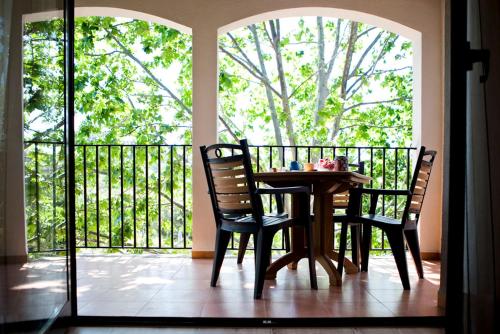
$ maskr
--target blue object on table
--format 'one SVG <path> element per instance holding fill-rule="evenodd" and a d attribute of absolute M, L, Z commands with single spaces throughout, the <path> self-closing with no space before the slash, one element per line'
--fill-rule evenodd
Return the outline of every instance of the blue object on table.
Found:
<path fill-rule="evenodd" d="M 291 171 L 295 170 L 297 171 L 301 169 L 301 164 L 297 161 L 291 161 L 290 164 L 290 169 Z"/>

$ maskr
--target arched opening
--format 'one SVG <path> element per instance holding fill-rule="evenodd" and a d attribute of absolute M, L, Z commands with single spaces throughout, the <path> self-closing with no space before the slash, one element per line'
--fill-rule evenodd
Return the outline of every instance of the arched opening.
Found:
<path fill-rule="evenodd" d="M 300 17 L 320 17 L 324 19 L 323 26 L 329 19 L 333 20 L 358 23 L 358 25 L 362 25 L 369 31 L 358 38 L 356 46 L 365 46 L 364 50 L 359 49 L 354 51 L 353 55 L 363 56 L 367 58 L 363 51 L 370 51 L 376 52 L 377 45 L 369 45 L 380 32 L 391 34 L 396 37 L 395 45 L 391 45 L 392 56 L 396 56 L 397 48 L 404 45 L 406 49 L 406 55 L 399 54 L 397 59 L 390 59 L 390 55 L 386 53 L 383 54 L 383 61 L 394 64 L 399 63 L 404 63 L 403 69 L 408 69 L 411 75 L 405 83 L 407 91 L 405 99 L 411 99 L 411 110 L 412 117 L 411 124 L 411 136 L 410 140 L 403 140 L 405 146 L 417 146 L 421 144 L 422 140 L 422 112 L 421 108 L 422 102 L 422 34 L 418 31 L 402 24 L 385 18 L 364 12 L 335 8 L 303 7 L 305 8 L 292 8 L 273 11 L 251 16 L 231 23 L 219 28 L 218 30 L 220 42 L 228 33 L 240 31 L 241 32 L 253 25 L 258 29 L 257 23 L 264 23 L 271 20 L 286 20 L 293 24 L 294 17 L 298 22 Z M 320 61 L 321 56 L 309 47 L 310 57 L 316 58 L 318 64 L 325 61 Z M 395 67 L 391 68 L 390 64 L 383 64 L 379 63 L 375 65 L 395 71 Z M 332 54 L 325 53 L 323 57 L 328 59 L 326 61 L 332 60 Z M 316 32 L 314 44 L 319 45 L 318 34 Z M 311 28 L 317 30 L 318 25 L 313 22 Z M 351 67 L 358 69 L 362 66 L 356 63 Z M 253 33 L 250 32 L 247 41 L 251 41 Z M 255 65 L 260 65 L 257 58 L 253 59 Z M 357 73 L 358 77 L 362 76 L 367 77 L 364 73 Z M 266 43 L 267 34 L 260 43 Z M 321 34 L 328 34 L 324 27 Z M 221 50 L 220 55 L 229 56 Z M 339 33 L 339 35 L 346 33 L 347 29 Z M 332 31 L 329 36 L 334 36 L 335 31 Z M 222 82 L 227 82 L 227 78 L 222 78 Z M 346 50 L 346 44 L 340 48 Z M 252 75 L 254 79 L 258 81 L 260 79 Z M 299 31 L 300 29 L 297 25 L 295 30 Z M 316 71 L 320 72 L 316 63 Z M 395 132 L 392 137 L 399 136 Z M 321 78 L 326 77 L 322 72 Z M 313 76 L 313 78 L 318 78 L 320 75 Z M 307 49 L 305 43 L 302 48 Z M 321 95 L 317 103 L 322 100 Z M 383 39 L 375 42 L 383 42 Z M 371 82 L 375 81 L 372 76 Z M 337 57 L 342 56 L 341 52 Z M 336 66 L 339 66 L 338 59 Z M 261 68 L 256 67 L 257 71 Z M 279 82 L 275 83 L 279 86 Z M 321 102 L 318 106 L 322 106 Z"/>
<path fill-rule="evenodd" d="M 373 178 L 371 187 L 396 189 L 408 187 L 413 169 L 414 145 L 419 123 L 413 120 L 421 118 L 418 101 L 420 86 L 415 84 L 419 77 L 419 66 L 415 66 L 415 48 L 419 53 L 419 44 L 400 34 L 362 22 L 340 10 L 341 18 L 321 16 L 290 16 L 303 15 L 300 9 L 267 14 L 241 21 L 219 30 L 225 32 L 219 36 L 219 141 L 234 142 L 241 138 L 248 138 L 256 160 L 257 170 L 264 171 L 272 167 L 287 169 L 292 160 L 315 163 L 321 158 L 332 158 L 344 154 L 352 165 L 365 164 L 365 173 Z M 380 212 L 397 218 L 404 209 L 404 201 L 394 196 L 386 196 Z M 372 246 L 374 250 L 388 251 L 388 242 L 381 230 L 376 230 L 372 235 Z M 340 237 L 340 223 L 334 231 L 337 247 Z M 395 25 L 391 26 L 382 20 L 384 25 L 394 31 Z M 305 10 L 306 15 L 315 11 Z M 401 33 L 409 33 L 404 29 L 400 29 Z"/>
<path fill-rule="evenodd" d="M 191 247 L 191 140 L 192 136 L 191 105 L 192 80 L 191 75 L 191 48 L 192 40 L 189 29 L 180 25 L 166 26 L 170 21 L 129 11 L 110 9 L 85 8 L 77 10 L 75 26 L 75 65 L 76 189 L 78 189 L 76 204 L 77 248 L 98 248 L 109 251 L 115 248 L 171 249 Z M 64 80 L 63 71 L 56 71 L 63 58 L 63 39 L 60 19 L 48 20 L 50 15 L 39 15 L 25 18 L 24 37 L 25 124 L 26 220 L 28 224 L 28 247 L 30 252 L 54 250 L 64 242 L 64 229 L 59 231 L 59 221 L 65 219 L 64 203 L 64 172 L 64 155 L 63 144 L 64 118 L 58 107 L 64 105 L 64 94 L 59 83 Z"/>

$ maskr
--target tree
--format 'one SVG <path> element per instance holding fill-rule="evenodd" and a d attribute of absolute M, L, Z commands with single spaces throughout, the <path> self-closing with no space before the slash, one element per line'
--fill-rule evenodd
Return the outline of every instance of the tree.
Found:
<path fill-rule="evenodd" d="M 220 111 L 225 118 L 240 127 L 239 132 L 255 139 L 255 133 L 265 133 L 265 142 L 283 146 L 283 130 L 288 145 L 305 144 L 392 145 L 409 145 L 411 137 L 412 95 L 411 43 L 392 33 L 354 21 L 319 18 L 307 18 L 278 19 L 256 24 L 231 32 L 220 38 L 221 63 L 220 86 Z M 272 131 L 268 130 L 269 119 L 273 126 Z M 243 116 L 248 122 L 238 121 Z M 224 140 L 232 139 L 221 134 Z"/>
<path fill-rule="evenodd" d="M 407 145 L 411 137 L 412 97 L 411 43 L 392 33 L 357 22 L 319 17 L 269 20 L 231 32 L 220 38 L 219 115 L 222 141 L 235 141 L 242 137 L 260 138 L 260 144 L 295 145 L 359 145 L 376 146 Z M 191 144 L 192 130 L 191 36 L 161 25 L 138 20 L 106 17 L 86 17 L 75 20 L 75 96 L 77 144 L 151 144 Z M 184 213 L 186 217 L 186 232 L 189 239 L 191 212 L 191 148 L 187 146 L 99 146 L 78 146 L 76 154 L 78 245 L 121 245 L 122 235 L 127 245 L 145 245 L 145 240 L 173 240 L 176 247 L 184 245 L 176 233 L 184 229 Z M 62 20 L 26 23 L 24 38 L 24 78 L 27 200 L 30 237 L 42 232 L 42 242 L 53 248 L 64 244 L 64 229 L 55 231 L 64 221 L 64 151 L 60 143 L 64 138 L 64 48 Z M 390 156 L 382 165 L 383 152 L 379 150 L 373 153 L 378 162 L 372 166 L 377 182 L 386 167 L 404 169 L 407 160 Z M 281 162 L 289 159 L 284 149 L 274 152 Z M 134 239 L 133 221 L 137 225 L 138 237 Z M 262 156 L 263 166 L 271 162 Z M 403 178 L 395 176 L 387 184 L 396 178 L 402 184 Z M 30 246 L 34 248 L 35 238 L 31 237 Z"/>

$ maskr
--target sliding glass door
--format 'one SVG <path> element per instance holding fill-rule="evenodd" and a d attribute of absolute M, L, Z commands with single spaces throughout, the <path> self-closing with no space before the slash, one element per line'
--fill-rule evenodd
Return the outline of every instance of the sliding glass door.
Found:
<path fill-rule="evenodd" d="M 4 0 L 0 6 L 0 57 L 0 132 L 1 136 L 0 147 L 1 205 L 0 234 L 1 266 L 0 289 L 2 332 L 39 332 L 50 326 L 54 319 L 63 314 L 69 314 L 69 245 L 68 174 L 67 132 L 68 94 L 68 27 L 65 13 L 66 1 L 60 0 L 37 1 L 33 0 L 16 1 Z"/>

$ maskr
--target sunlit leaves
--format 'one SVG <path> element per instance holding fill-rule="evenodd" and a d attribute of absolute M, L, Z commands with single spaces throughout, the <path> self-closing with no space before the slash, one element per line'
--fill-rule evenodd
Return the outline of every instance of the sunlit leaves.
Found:
<path fill-rule="evenodd" d="M 412 96 L 411 42 L 393 33 L 361 23 L 357 27 L 358 38 L 353 46 L 353 54 L 348 78 L 343 78 L 343 69 L 346 62 L 350 21 L 338 19 L 304 17 L 275 20 L 275 26 L 279 22 L 281 38 L 279 43 L 289 100 L 291 115 L 284 114 L 282 110 L 283 97 L 278 95 L 281 91 L 277 58 L 270 36 L 271 26 L 267 21 L 255 25 L 259 37 L 269 81 L 277 93 L 272 96 L 280 126 L 281 136 L 285 138 L 285 123 L 290 120 L 294 125 L 297 144 L 305 145 L 315 143 L 347 145 L 409 145 L 411 141 Z M 253 67 L 243 68 L 221 51 L 219 59 L 220 73 L 219 104 L 224 111 L 223 115 L 255 143 L 274 144 L 277 135 L 271 126 L 251 127 L 259 122 L 270 124 L 270 102 L 265 90 L 265 83 L 249 71 Z M 250 61 L 258 65 L 257 50 L 249 28 L 242 28 L 231 32 L 231 39 L 226 36 L 220 36 L 220 44 L 228 48 L 233 55 L 240 57 L 244 54 Z M 327 86 L 328 93 L 323 108 L 317 110 L 319 72 L 326 69 L 331 60 L 333 64 Z M 317 22 L 322 22 L 324 34 L 324 57 L 326 63 L 321 70 L 318 56 L 319 36 Z M 263 105 L 267 113 L 255 112 L 254 105 Z M 225 141 L 235 140 L 222 131 L 221 138 Z M 332 60 L 333 50 L 338 37 L 339 48 Z M 344 84 L 347 90 L 345 98 L 340 92 Z M 333 131 L 338 122 L 338 134 Z M 231 45 L 236 40 L 238 47 Z"/>

